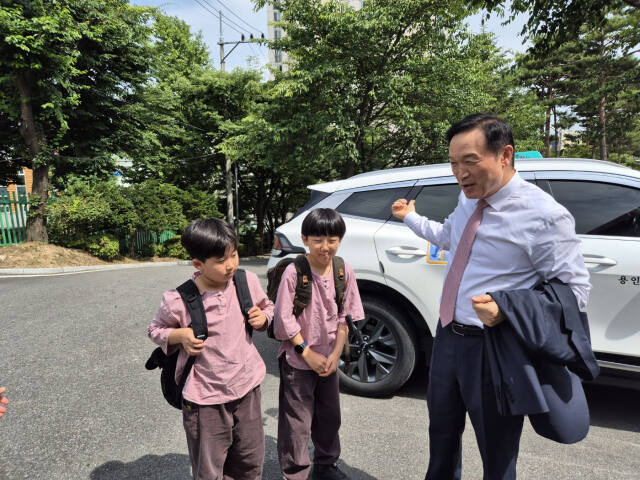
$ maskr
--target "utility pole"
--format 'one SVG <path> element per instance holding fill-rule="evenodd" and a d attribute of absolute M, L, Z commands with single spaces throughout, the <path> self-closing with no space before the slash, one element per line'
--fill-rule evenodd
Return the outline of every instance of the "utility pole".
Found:
<path fill-rule="evenodd" d="M 237 232 L 238 227 L 238 181 L 237 174 L 238 170 L 236 164 L 235 175 L 235 194 L 236 198 L 234 214 L 234 206 L 233 175 L 231 168 L 231 161 L 227 156 L 225 159 L 225 178 L 227 201 L 227 220 L 229 224 L 235 226 Z M 223 33 L 223 13 L 219 9 L 219 24 L 220 38 L 218 44 L 220 48 L 220 68 L 223 73 L 225 70 L 225 61 L 228 55 L 230 55 L 237 46 L 242 43 L 252 43 L 261 41 L 253 38 L 253 34 L 251 34 L 249 40 L 245 40 L 244 33 L 241 37 L 241 41 L 224 42 Z M 235 45 L 225 56 L 224 47 L 227 44 Z M 264 40 L 264 34 L 262 34 L 260 39 Z"/>
<path fill-rule="evenodd" d="M 231 162 L 229 157 L 225 155 L 225 179 L 227 202 L 227 222 L 231 225 L 238 225 L 234 213 L 234 206 L 232 185 L 233 181 L 231 169 Z M 219 23 L 220 39 L 219 43 L 220 49 L 220 55 L 221 71 L 225 72 L 225 61 L 224 46 L 223 29 L 222 12 L 220 9 L 219 14 Z"/>
<path fill-rule="evenodd" d="M 235 171 L 235 210 L 236 214 L 235 218 L 235 222 L 234 226 L 236 231 L 238 231 L 239 223 L 239 205 L 238 182 L 238 163 L 236 162 L 234 163 Z"/>

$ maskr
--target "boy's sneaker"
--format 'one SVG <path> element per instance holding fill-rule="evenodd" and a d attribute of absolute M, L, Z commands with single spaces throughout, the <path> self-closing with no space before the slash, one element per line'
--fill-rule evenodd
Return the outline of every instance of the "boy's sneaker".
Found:
<path fill-rule="evenodd" d="M 313 469 L 311 477 L 312 480 L 349 480 L 349 477 L 344 473 L 334 464 L 328 465 L 315 463 Z"/>

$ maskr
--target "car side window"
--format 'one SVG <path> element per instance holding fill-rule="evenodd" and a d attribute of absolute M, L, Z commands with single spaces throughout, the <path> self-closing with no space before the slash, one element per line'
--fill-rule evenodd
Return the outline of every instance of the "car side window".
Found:
<path fill-rule="evenodd" d="M 378 189 L 356 192 L 353 193 L 340 204 L 336 209 L 339 213 L 350 215 L 386 221 L 391 215 L 391 206 L 394 201 L 400 198 L 405 198 L 411 187 L 396 187 L 398 188 Z"/>
<path fill-rule="evenodd" d="M 554 198 L 569 210 L 576 222 L 576 233 L 581 234 L 587 234 L 611 236 L 623 236 L 640 237 L 640 189 L 622 185 L 589 181 L 570 181 L 550 180 L 549 182 Z"/>
<path fill-rule="evenodd" d="M 457 205 L 460 192 L 460 187 L 456 184 L 447 184 L 443 185 L 427 185 L 422 188 L 415 198 L 416 213 L 425 216 L 432 220 L 442 223 L 453 211 Z"/>

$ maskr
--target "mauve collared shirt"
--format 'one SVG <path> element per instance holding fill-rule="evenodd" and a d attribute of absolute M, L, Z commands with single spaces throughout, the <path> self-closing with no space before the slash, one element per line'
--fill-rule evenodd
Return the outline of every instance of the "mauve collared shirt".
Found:
<path fill-rule="evenodd" d="M 345 261 L 345 281 L 344 308 L 342 314 L 338 317 L 338 310 L 335 298 L 335 287 L 332 268 L 324 278 L 312 271 L 312 291 L 311 302 L 303 311 L 297 319 L 293 314 L 293 301 L 297 279 L 295 266 L 292 262 L 283 272 L 276 300 L 274 332 L 277 339 L 283 340 L 277 357 L 284 354 L 287 361 L 292 367 L 303 370 L 310 370 L 309 366 L 295 351 L 293 346 L 289 340 L 299 333 L 314 352 L 327 356 L 333 351 L 338 325 L 346 323 L 346 315 L 350 314 L 354 322 L 364 319 L 364 313 L 354 273 L 351 267 Z"/>
<path fill-rule="evenodd" d="M 492 291 L 528 289 L 540 282 L 556 278 L 569 284 L 581 309 L 586 306 L 590 290 L 589 274 L 581 253 L 581 242 L 576 234 L 574 219 L 566 209 L 540 188 L 524 180 L 516 173 L 500 190 L 485 199 L 489 205 L 484 211 L 458 291 L 454 319 L 461 323 L 484 328 L 472 306 L 471 297 Z M 461 191 L 457 207 L 442 224 L 413 212 L 405 216 L 404 223 L 417 235 L 450 252 L 450 259 L 454 258 L 458 244 L 469 219 L 476 207 L 477 200 L 467 198 Z M 449 262 L 445 270 L 445 278 L 452 263 Z"/>
<path fill-rule="evenodd" d="M 185 384 L 183 396 L 186 400 L 201 405 L 223 404 L 241 398 L 263 381 L 266 371 L 265 365 L 245 327 L 245 320 L 238 301 L 235 286 L 231 278 L 223 291 L 203 291 L 202 296 L 207 320 L 208 334 L 203 351 L 197 358 Z M 173 328 L 188 327 L 191 322 L 185 305 L 176 289 L 172 289 L 164 293 L 162 301 L 156 316 L 148 328 L 148 334 L 152 341 L 159 345 L 167 355 L 180 348 L 179 356 L 176 368 L 176 383 L 179 381 L 188 356 L 179 345 L 168 345 L 168 337 Z M 254 273 L 247 271 L 247 280 L 253 303 L 259 307 L 271 323 L 273 317 L 274 305 L 267 297 Z M 197 272 L 191 278 L 195 280 L 201 273 Z"/>

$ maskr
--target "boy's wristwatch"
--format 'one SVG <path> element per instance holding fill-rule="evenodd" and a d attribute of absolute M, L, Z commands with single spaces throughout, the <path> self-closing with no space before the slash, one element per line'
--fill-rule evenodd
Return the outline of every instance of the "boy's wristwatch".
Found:
<path fill-rule="evenodd" d="M 294 349 L 297 354 L 302 355 L 305 349 L 308 345 L 305 340 L 302 343 L 294 346 Z"/>

